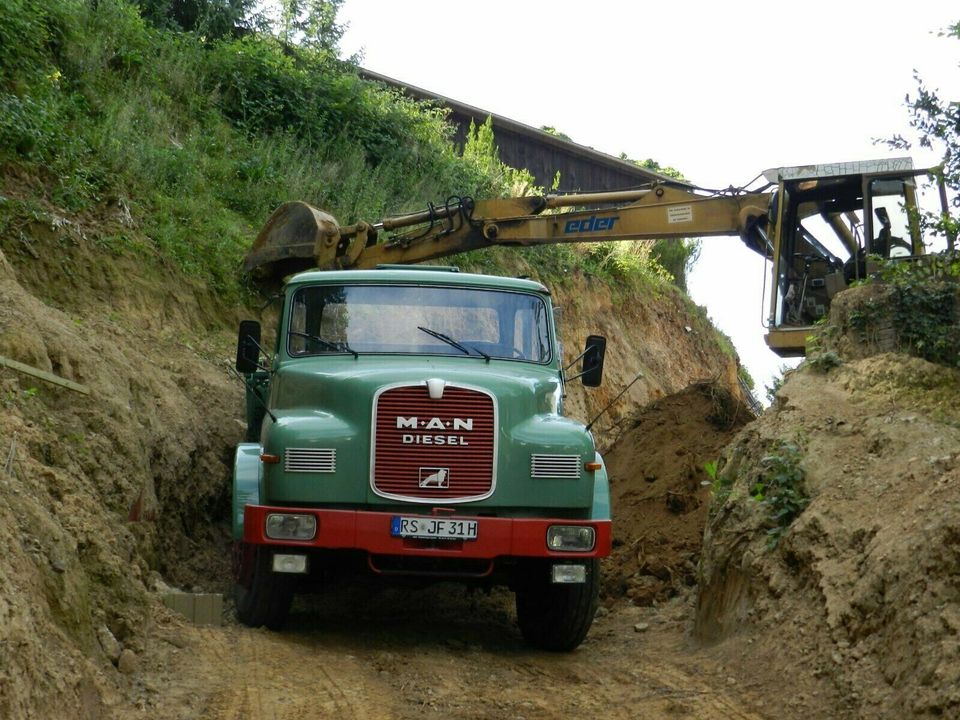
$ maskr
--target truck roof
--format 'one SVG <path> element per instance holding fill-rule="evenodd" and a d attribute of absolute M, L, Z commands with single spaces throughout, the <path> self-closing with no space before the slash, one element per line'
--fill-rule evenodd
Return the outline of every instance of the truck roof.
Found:
<path fill-rule="evenodd" d="M 549 293 L 548 289 L 540 282 L 524 278 L 516 278 L 459 272 L 456 268 L 441 266 L 386 266 L 375 269 L 327 271 L 309 271 L 297 274 L 290 278 L 287 283 L 287 287 L 318 283 L 329 284 L 382 283 L 422 284 L 470 286 L 531 292 Z"/>

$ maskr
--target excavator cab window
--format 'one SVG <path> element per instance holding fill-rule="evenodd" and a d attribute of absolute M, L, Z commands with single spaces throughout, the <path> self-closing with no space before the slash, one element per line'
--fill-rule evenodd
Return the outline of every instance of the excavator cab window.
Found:
<path fill-rule="evenodd" d="M 902 179 L 874 179 L 869 182 L 870 191 L 869 195 L 873 211 L 871 239 L 868 250 L 868 254 L 886 258 L 907 256 L 913 254 L 913 229 L 910 222 L 908 196 L 908 182 L 910 189 L 915 189 L 912 179 L 906 181 Z"/>
<path fill-rule="evenodd" d="M 825 213 L 838 211 L 838 201 L 844 204 L 855 204 L 859 198 L 843 196 L 850 195 L 852 190 L 833 183 L 826 187 L 816 181 L 786 183 L 780 201 L 784 203 L 777 266 L 777 301 L 773 324 L 777 326 L 809 326 L 825 315 L 837 274 L 842 272 L 844 261 L 844 248 L 824 220 Z"/>
<path fill-rule="evenodd" d="M 921 254 L 926 250 L 921 236 L 922 212 L 916 206 L 921 195 L 913 173 L 902 175 L 854 175 L 785 181 L 777 201 L 784 203 L 776 263 L 776 299 L 771 320 L 774 327 L 803 327 L 811 325 L 826 315 L 833 297 L 854 281 L 865 278 L 879 267 L 878 261 Z"/>

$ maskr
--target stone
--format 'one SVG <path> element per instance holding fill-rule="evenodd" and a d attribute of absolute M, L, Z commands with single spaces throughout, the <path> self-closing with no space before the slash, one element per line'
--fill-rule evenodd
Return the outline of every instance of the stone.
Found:
<path fill-rule="evenodd" d="M 97 638 L 101 647 L 105 654 L 112 663 L 116 664 L 121 654 L 122 648 L 120 644 L 106 625 L 102 624 L 97 629 Z"/>
<path fill-rule="evenodd" d="M 135 653 L 129 649 L 123 649 L 118 658 L 117 667 L 120 672 L 127 675 L 133 674 L 139 668 L 139 659 Z"/>

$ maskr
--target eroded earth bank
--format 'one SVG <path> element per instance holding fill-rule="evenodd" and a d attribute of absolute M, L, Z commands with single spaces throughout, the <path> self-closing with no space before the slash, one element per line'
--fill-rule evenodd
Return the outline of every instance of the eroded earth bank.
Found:
<path fill-rule="evenodd" d="M 506 592 L 468 594 L 452 585 L 419 589 L 358 586 L 298 599 L 288 628 L 280 634 L 238 626 L 227 602 L 221 628 L 197 628 L 162 606 L 166 588 L 230 593 L 229 484 L 232 445 L 242 436 L 242 391 L 227 369 L 237 320 L 250 311 L 220 306 L 214 296 L 155 259 L 105 258 L 95 250 L 96 233 L 122 221 L 106 208 L 98 218 L 65 217 L 50 207 L 1 240 L 0 277 L 0 354 L 87 386 L 89 397 L 0 369 L 0 460 L 0 717 L 175 718 L 433 717 L 858 718 L 947 717 L 958 715 L 960 451 L 960 371 L 900 354 L 897 347 L 846 347 L 787 376 L 772 407 L 756 420 L 735 399 L 736 366 L 712 345 L 686 304 L 671 296 L 625 300 L 576 277 L 558 291 L 567 346 L 576 347 L 594 330 L 613 338 L 606 385 L 597 396 L 572 395 L 568 407 L 588 419 L 640 371 L 645 375 L 599 425 L 614 486 L 615 554 L 605 563 L 602 606 L 586 643 L 570 655 L 536 652 L 523 645 Z"/>

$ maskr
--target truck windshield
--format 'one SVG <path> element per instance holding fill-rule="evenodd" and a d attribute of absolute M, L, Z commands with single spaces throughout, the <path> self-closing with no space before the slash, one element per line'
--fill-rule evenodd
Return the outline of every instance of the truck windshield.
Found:
<path fill-rule="evenodd" d="M 454 287 L 380 285 L 319 285 L 300 288 L 294 294 L 288 321 L 287 350 L 292 357 L 346 353 L 379 353 L 459 356 L 484 359 L 493 358 L 545 363 L 551 359 L 546 306 L 542 298 L 528 293 Z"/>

